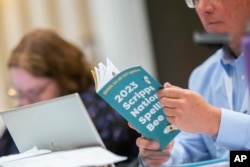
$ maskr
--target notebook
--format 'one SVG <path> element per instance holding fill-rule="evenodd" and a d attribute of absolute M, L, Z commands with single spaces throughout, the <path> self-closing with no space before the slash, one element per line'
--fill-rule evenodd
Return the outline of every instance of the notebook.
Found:
<path fill-rule="evenodd" d="M 80 94 L 75 93 L 57 98 L 33 104 L 4 111 L 0 113 L 13 139 L 16 144 L 19 151 L 22 152 L 29 150 L 35 146 L 39 149 L 48 149 L 52 151 L 57 151 L 68 150 L 85 147 L 96 146 L 100 146 L 105 147 L 102 140 L 97 131 L 79 95 Z"/>

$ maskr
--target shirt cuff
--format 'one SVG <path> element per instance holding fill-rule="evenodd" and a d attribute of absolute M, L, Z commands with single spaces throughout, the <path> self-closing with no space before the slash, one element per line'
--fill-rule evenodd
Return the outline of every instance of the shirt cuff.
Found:
<path fill-rule="evenodd" d="M 225 147 L 230 150 L 244 150 L 244 146 L 246 143 L 247 135 L 250 135 L 249 131 L 250 125 L 250 115 L 249 115 L 234 111 L 221 108 L 221 119 L 219 131 L 217 138 L 215 140 L 217 141 L 215 141 L 218 146 L 222 146 Z"/>

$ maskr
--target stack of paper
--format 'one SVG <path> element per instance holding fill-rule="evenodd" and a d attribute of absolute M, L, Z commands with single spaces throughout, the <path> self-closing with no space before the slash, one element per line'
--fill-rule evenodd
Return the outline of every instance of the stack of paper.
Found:
<path fill-rule="evenodd" d="M 107 63 L 105 66 L 103 63 L 99 63 L 97 68 L 96 66 L 94 69 L 95 70 L 91 70 L 95 83 L 96 89 L 97 91 L 101 89 L 107 82 L 111 80 L 111 78 L 112 78 L 119 73 L 119 71 L 115 65 L 107 58 Z"/>
<path fill-rule="evenodd" d="M 41 150 L 33 149 L 27 152 L 22 153 L 20 154 L 12 155 L 0 158 L 0 166 L 3 167 L 76 167 L 83 166 L 81 167 L 94 166 L 104 166 L 110 164 L 116 163 L 127 159 L 127 157 L 117 155 L 101 147 L 87 147 L 89 148 L 84 148 L 66 151 L 52 152 L 48 150 Z"/>

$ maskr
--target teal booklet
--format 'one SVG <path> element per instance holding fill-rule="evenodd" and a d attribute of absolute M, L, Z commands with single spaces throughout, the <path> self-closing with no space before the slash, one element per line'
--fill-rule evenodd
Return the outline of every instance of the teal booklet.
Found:
<path fill-rule="evenodd" d="M 159 102 L 159 99 L 157 95 L 157 91 L 163 87 L 158 81 L 154 78 L 144 69 L 140 66 L 135 66 L 124 70 L 120 72 L 113 64 L 108 58 L 107 61 L 107 65 L 100 63 L 91 71 L 95 81 L 96 91 L 99 96 L 100 96 L 118 112 L 146 138 L 160 142 L 160 149 L 164 149 L 169 143 L 180 131 L 175 126 L 170 124 L 167 120 L 162 107 Z"/>

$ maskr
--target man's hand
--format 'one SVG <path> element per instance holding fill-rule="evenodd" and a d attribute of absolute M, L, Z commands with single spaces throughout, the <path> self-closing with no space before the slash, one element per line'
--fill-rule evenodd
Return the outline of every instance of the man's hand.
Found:
<path fill-rule="evenodd" d="M 221 110 L 211 105 L 199 94 L 193 91 L 175 86 L 168 83 L 164 83 L 164 88 L 158 91 L 158 96 L 160 100 L 161 105 L 164 107 L 164 111 L 167 116 L 168 121 L 174 125 L 181 130 L 193 133 L 204 133 L 213 136 L 217 136 L 219 128 L 221 115 Z"/>
<path fill-rule="evenodd" d="M 139 155 L 143 163 L 151 167 L 158 167 L 169 159 L 170 155 L 170 152 L 172 148 L 174 143 L 173 141 L 169 143 L 169 144 L 165 149 L 161 150 L 159 150 L 159 143 L 155 142 L 156 141 L 149 140 L 143 137 L 139 137 L 138 139 L 137 137 L 136 143 L 139 148 Z"/>

